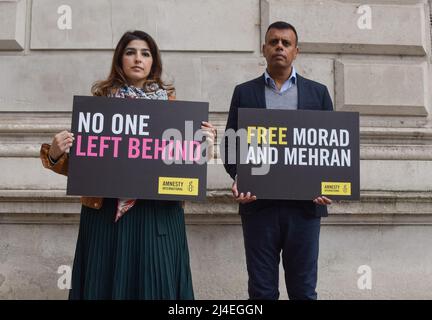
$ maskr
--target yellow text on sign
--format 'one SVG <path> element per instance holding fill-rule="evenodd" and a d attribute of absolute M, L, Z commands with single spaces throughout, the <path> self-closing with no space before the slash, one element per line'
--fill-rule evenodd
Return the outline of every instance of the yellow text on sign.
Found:
<path fill-rule="evenodd" d="M 283 145 L 287 144 L 286 138 L 286 134 L 287 128 L 285 127 L 261 127 L 247 126 L 247 140 L 248 144 L 251 144 L 253 139 L 257 141 L 257 144 Z"/>
<path fill-rule="evenodd" d="M 351 195 L 351 183 L 343 182 L 322 182 L 321 185 L 321 194 L 324 195 L 336 195 L 347 196 Z"/>
<path fill-rule="evenodd" d="M 158 194 L 181 195 L 187 195 L 196 196 L 198 195 L 199 179 L 195 178 L 187 178 L 165 177 L 159 177 L 158 184 Z"/>

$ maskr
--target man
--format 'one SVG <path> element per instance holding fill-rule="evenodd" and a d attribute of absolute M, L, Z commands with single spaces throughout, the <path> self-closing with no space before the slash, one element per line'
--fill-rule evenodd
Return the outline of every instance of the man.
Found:
<path fill-rule="evenodd" d="M 316 199 L 309 201 L 279 200 L 259 200 L 249 192 L 239 194 L 236 181 L 236 165 L 228 163 L 228 143 L 225 139 L 225 169 L 234 180 L 231 191 L 238 202 L 242 223 L 247 266 L 249 278 L 248 289 L 250 299 L 279 299 L 279 266 L 281 252 L 285 276 L 286 288 L 290 299 L 316 299 L 317 268 L 320 226 L 320 218 L 327 215 L 327 205 L 331 204 L 331 200 L 326 197 L 317 195 Z M 298 54 L 298 39 L 295 27 L 285 22 L 275 22 L 268 27 L 265 37 L 265 43 L 262 49 L 267 62 L 267 68 L 264 74 L 258 78 L 239 85 L 234 90 L 226 128 L 237 130 L 237 118 L 238 108 L 257 108 L 298 110 L 333 110 L 332 102 L 327 89 L 324 85 L 301 77 L 292 65 Z"/>

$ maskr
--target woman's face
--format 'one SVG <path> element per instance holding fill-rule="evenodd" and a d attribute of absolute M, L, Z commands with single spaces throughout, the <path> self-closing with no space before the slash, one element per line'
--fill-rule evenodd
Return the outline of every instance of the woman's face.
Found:
<path fill-rule="evenodd" d="M 129 83 L 134 86 L 142 88 L 150 72 L 153 63 L 153 59 L 148 45 L 146 41 L 142 40 L 133 40 L 128 43 L 125 49 L 122 59 L 122 66 L 123 71 L 126 76 Z"/>

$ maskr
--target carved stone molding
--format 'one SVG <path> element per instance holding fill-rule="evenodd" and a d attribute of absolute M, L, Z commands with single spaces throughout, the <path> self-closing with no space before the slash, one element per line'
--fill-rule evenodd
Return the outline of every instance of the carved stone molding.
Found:
<path fill-rule="evenodd" d="M 322 220 L 322 225 L 432 225 L 432 192 L 397 192 L 375 191 L 361 191 L 361 201 L 355 202 L 338 202 L 329 207 L 329 217 Z M 0 190 L 0 223 L 5 224 L 9 223 L 16 224 L 77 224 L 79 220 L 80 205 L 79 198 L 66 196 L 64 190 Z M 209 225 L 240 224 L 240 219 L 237 210 L 237 205 L 233 200 L 228 190 L 210 190 L 207 194 L 207 201 L 202 203 L 196 202 L 186 202 L 185 209 L 187 223 L 193 225 Z"/>

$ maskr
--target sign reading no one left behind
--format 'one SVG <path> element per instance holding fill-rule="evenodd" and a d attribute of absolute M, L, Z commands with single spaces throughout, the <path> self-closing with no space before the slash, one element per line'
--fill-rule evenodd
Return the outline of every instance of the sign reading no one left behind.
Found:
<path fill-rule="evenodd" d="M 206 153 L 204 139 L 200 130 L 202 121 L 208 121 L 208 103 L 180 101 L 169 101 L 159 100 L 74 96 L 72 120 L 72 129 L 75 139 L 69 155 L 67 194 L 84 196 L 164 200 L 204 200 L 206 193 Z"/>
<path fill-rule="evenodd" d="M 259 199 L 277 199 L 312 200 L 317 197 L 323 195 L 336 200 L 358 200 L 360 195 L 359 176 L 359 114 L 352 112 L 333 112 L 325 111 L 249 109 L 241 108 L 238 115 L 238 128 L 243 130 L 243 137 L 237 150 L 238 157 L 237 172 L 238 188 L 239 192 L 250 192 Z"/>

